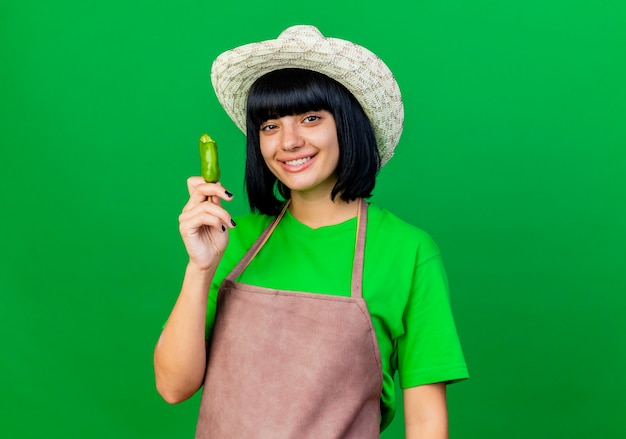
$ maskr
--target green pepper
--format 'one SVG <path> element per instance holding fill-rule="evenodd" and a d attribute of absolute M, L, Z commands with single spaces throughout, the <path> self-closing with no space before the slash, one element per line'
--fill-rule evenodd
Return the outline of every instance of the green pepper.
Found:
<path fill-rule="evenodd" d="M 207 134 L 202 134 L 199 141 L 199 147 L 201 163 L 201 172 L 202 176 L 206 182 L 214 183 L 218 181 L 220 177 L 220 171 L 218 161 L 217 143 Z"/>

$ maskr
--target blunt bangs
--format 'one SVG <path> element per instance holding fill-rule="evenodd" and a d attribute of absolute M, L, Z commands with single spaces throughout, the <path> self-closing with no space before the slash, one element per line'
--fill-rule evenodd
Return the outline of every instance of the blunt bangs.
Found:
<path fill-rule="evenodd" d="M 310 111 L 326 110 L 332 112 L 334 95 L 333 91 L 334 81 L 322 74 L 304 69 L 290 68 L 271 72 L 258 79 L 251 88 L 247 102 L 248 124 L 249 128 L 259 127 L 264 122 L 270 119 L 299 114 Z"/>

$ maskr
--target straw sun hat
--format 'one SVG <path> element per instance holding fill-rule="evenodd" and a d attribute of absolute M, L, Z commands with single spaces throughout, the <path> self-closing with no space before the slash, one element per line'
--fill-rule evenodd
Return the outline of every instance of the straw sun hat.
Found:
<path fill-rule="evenodd" d="M 271 71 L 286 68 L 300 68 L 312 70 L 327 75 L 344 85 L 357 99 L 372 122 L 380 153 L 382 166 L 390 159 L 399 140 L 403 126 L 404 112 L 399 87 L 390 70 L 375 54 L 361 46 L 345 40 L 325 37 L 313 26 L 298 25 L 286 29 L 276 39 L 244 45 L 223 53 L 214 60 L 211 72 L 211 78 L 218 100 L 235 124 L 245 133 L 246 129 L 246 105 L 248 91 L 256 79 Z"/>

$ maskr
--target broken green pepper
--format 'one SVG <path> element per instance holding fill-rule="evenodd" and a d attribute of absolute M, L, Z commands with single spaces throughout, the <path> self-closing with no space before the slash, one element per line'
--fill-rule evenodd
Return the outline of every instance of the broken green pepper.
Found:
<path fill-rule="evenodd" d="M 217 143 L 207 134 L 202 134 L 199 141 L 199 147 L 201 163 L 201 174 L 206 182 L 214 183 L 220 180 L 220 172 L 218 160 Z"/>

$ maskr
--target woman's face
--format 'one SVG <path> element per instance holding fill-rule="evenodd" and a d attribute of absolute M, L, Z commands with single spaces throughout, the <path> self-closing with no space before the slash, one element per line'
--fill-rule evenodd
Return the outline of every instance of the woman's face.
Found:
<path fill-rule="evenodd" d="M 322 110 L 268 120 L 260 125 L 260 149 L 266 163 L 273 174 L 287 187 L 294 193 L 325 196 L 330 193 L 337 180 L 336 171 L 339 159 L 339 148 L 334 117 L 330 112 Z"/>

